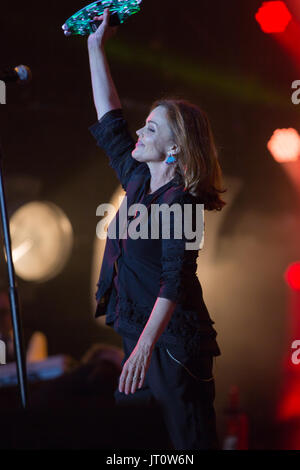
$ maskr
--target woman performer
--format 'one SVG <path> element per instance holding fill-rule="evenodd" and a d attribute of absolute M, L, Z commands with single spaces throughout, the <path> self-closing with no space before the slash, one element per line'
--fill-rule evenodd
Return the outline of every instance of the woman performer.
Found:
<path fill-rule="evenodd" d="M 221 210 L 226 203 L 220 199 L 222 175 L 211 129 L 207 116 L 201 109 L 188 101 L 168 98 L 157 101 L 152 105 L 144 127 L 137 131 L 138 141 L 136 145 L 129 132 L 123 114 L 121 103 L 111 76 L 104 49 L 106 41 L 115 33 L 117 28 L 109 26 L 109 12 L 107 8 L 103 16 L 93 18 L 103 20 L 98 29 L 88 37 L 88 46 L 93 94 L 98 120 L 90 129 L 98 144 L 108 154 L 110 166 L 115 170 L 124 190 L 128 207 L 138 203 L 152 212 L 142 227 L 152 234 L 154 205 L 172 208 L 167 218 L 160 209 L 157 221 L 161 222 L 157 237 L 110 237 L 111 224 L 108 229 L 105 251 L 98 284 L 96 316 L 106 314 L 106 323 L 121 335 L 125 353 L 118 388 L 115 392 L 116 405 L 155 403 L 161 408 L 173 449 L 218 449 L 218 443 L 214 405 L 215 387 L 213 372 L 213 357 L 221 354 L 216 339 L 216 332 L 202 296 L 202 289 L 196 274 L 199 245 L 203 233 L 202 210 Z M 138 219 L 133 217 L 126 229 L 132 232 Z M 114 220 L 120 222 L 121 206 Z M 187 231 L 194 236 L 187 238 Z M 161 232 L 167 228 L 168 235 Z M 189 243 L 196 238 L 196 244 Z"/>

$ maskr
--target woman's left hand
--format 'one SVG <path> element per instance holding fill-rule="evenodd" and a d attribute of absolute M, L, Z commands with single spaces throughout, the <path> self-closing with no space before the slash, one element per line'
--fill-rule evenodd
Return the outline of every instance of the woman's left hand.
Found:
<path fill-rule="evenodd" d="M 124 394 L 135 393 L 136 389 L 142 387 L 144 382 L 146 373 L 149 367 L 153 348 L 148 345 L 138 343 L 125 363 L 122 370 L 119 381 L 119 392 L 126 392 Z"/>

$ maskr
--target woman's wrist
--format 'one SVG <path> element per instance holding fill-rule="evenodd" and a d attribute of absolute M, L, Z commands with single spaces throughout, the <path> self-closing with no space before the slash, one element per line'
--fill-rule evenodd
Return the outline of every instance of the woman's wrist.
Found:
<path fill-rule="evenodd" d="M 104 45 L 103 43 L 99 43 L 94 41 L 89 41 L 88 44 L 88 49 L 90 53 L 99 53 L 99 52 L 103 54 L 105 52 Z"/>
<path fill-rule="evenodd" d="M 155 346 L 155 341 L 147 334 L 142 333 L 138 341 L 138 347 L 142 349 L 144 353 L 149 354 L 151 354 Z"/>
<path fill-rule="evenodd" d="M 158 297 L 148 320 L 140 337 L 141 344 L 142 344 L 153 349 L 156 343 L 165 329 L 170 320 L 174 310 L 176 306 L 176 303 L 168 299 Z"/>

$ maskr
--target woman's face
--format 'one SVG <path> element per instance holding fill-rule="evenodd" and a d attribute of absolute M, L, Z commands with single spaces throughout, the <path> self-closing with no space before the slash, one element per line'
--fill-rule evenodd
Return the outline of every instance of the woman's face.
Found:
<path fill-rule="evenodd" d="M 135 148 L 132 153 L 132 157 L 141 162 L 148 162 L 163 161 L 167 158 L 167 154 L 172 148 L 173 143 L 171 130 L 168 123 L 166 109 L 162 106 L 157 106 L 150 114 L 146 120 L 146 125 L 137 131 L 136 132 L 139 138 Z"/>

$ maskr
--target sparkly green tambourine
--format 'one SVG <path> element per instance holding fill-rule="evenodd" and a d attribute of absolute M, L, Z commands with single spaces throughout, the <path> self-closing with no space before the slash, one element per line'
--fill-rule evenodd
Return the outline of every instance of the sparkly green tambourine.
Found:
<path fill-rule="evenodd" d="M 91 3 L 77 12 L 68 19 L 62 27 L 66 36 L 77 35 L 88 35 L 94 32 L 102 22 L 98 20 L 96 21 L 92 20 L 95 16 L 99 16 L 104 13 L 104 9 L 109 8 L 110 12 L 109 26 L 116 26 L 122 23 L 130 16 L 140 11 L 139 3 L 143 0 L 102 0 Z"/>

